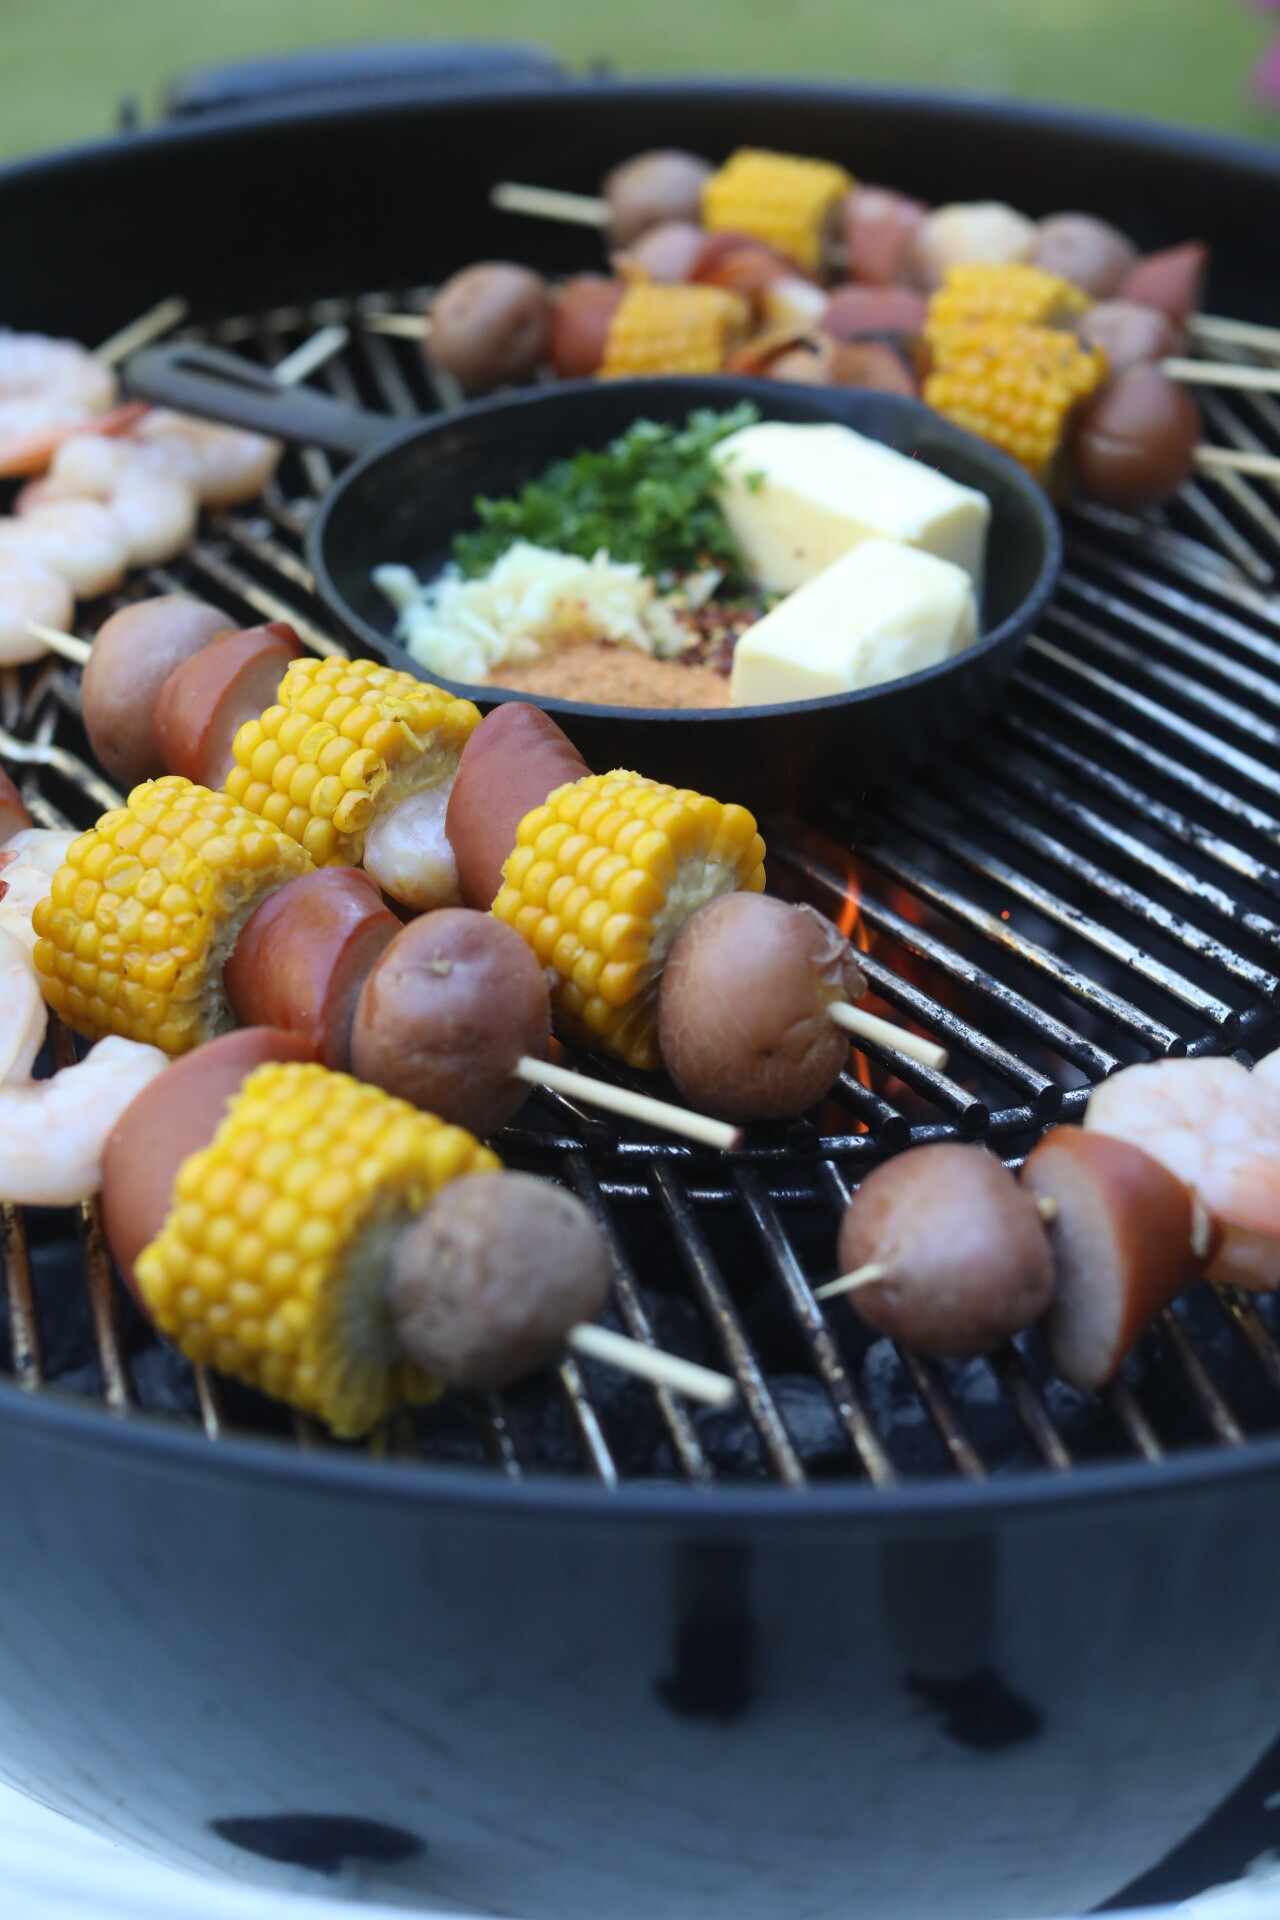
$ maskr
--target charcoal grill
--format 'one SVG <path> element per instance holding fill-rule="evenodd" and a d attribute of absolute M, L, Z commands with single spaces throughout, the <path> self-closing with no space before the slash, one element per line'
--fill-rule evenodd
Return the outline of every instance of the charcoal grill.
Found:
<path fill-rule="evenodd" d="M 740 1401 L 715 1415 L 576 1358 L 519 1390 L 392 1420 L 359 1450 L 184 1362 L 145 1330 L 114 1280 L 96 1216 L 1 1211 L 10 1385 L 0 1388 L 0 1523 L 10 1544 L 0 1595 L 0 1767 L 20 1785 L 142 1846 L 237 1873 L 315 1867 L 377 1897 L 552 1915 L 766 1916 L 866 1912 L 1055 1912 L 1113 1895 L 1198 1826 L 1280 1732 L 1280 1643 L 1269 1598 L 1280 1552 L 1280 1329 L 1272 1300 L 1200 1287 L 1169 1311 L 1103 1397 L 1076 1395 L 1050 1376 L 1034 1333 L 984 1363 L 934 1363 L 873 1337 L 844 1302 L 821 1310 L 813 1290 L 833 1273 L 837 1211 L 869 1165 L 913 1141 L 981 1139 L 1012 1160 L 1121 1062 L 1179 1053 L 1261 1055 L 1280 1037 L 1280 510 L 1264 482 L 1215 474 L 1141 519 L 1085 505 L 1068 514 L 1064 578 L 998 717 L 900 795 L 860 794 L 766 826 L 773 882 L 857 930 L 872 991 L 951 1049 L 945 1074 L 871 1045 L 812 1119 L 755 1133 L 731 1160 L 598 1120 L 541 1091 L 498 1141 L 505 1159 L 572 1186 L 601 1220 L 617 1258 L 612 1315 L 625 1332 L 733 1372 Z M 506 171 L 588 188 L 604 162 L 661 139 L 720 151 L 741 139 L 825 153 L 927 194 L 1010 191 L 1032 208 L 1089 203 L 1151 241 L 1179 237 L 1192 200 L 1241 312 L 1265 315 L 1237 229 L 1238 195 L 1280 209 L 1280 165 L 1260 155 L 1113 125 L 835 91 L 585 87 L 282 116 L 259 112 L 13 172 L 0 183 L 0 237 L 15 265 L 9 321 L 100 335 L 176 287 L 194 302 L 189 333 L 276 365 L 330 328 L 315 385 L 404 418 L 451 401 L 385 317 L 426 308 L 431 287 L 388 270 L 378 292 L 348 293 L 354 262 L 447 268 L 491 250 L 554 268 L 585 264 L 583 238 L 498 223 L 483 188 Z M 197 591 L 239 622 L 287 618 L 314 648 L 333 646 L 301 554 L 307 521 L 334 468 L 313 448 L 290 454 L 260 503 L 210 519 L 181 561 L 132 582 L 130 592 Z M 111 797 L 86 757 L 74 670 L 56 658 L 0 682 L 1 753 L 43 824 L 86 824 Z M 37 222 L 53 216 L 73 243 L 89 180 L 119 258 L 112 293 L 36 264 Z M 1210 397 L 1209 432 L 1228 446 L 1280 448 L 1280 409 L 1264 395 Z M 450 232 L 420 247 L 373 211 L 378 180 L 407 177 Z M 322 239 L 305 208 L 286 261 L 276 176 L 285 169 L 339 191 Z M 154 199 L 211 214 L 210 244 L 192 247 Z M 927 170 L 958 130 L 968 141 L 945 183 Z"/>

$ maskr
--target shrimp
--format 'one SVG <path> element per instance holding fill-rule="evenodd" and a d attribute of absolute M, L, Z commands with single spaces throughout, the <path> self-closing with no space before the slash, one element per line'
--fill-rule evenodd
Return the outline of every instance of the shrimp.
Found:
<path fill-rule="evenodd" d="M 204 507 L 217 507 L 238 504 L 260 495 L 275 470 L 283 450 L 279 442 L 248 431 L 223 426 L 158 407 L 148 412 L 132 430 L 131 441 L 146 452 L 160 471 L 179 477 L 192 487 Z"/>
<path fill-rule="evenodd" d="M 11 932 L 0 929 L 0 1201 L 38 1205 L 71 1205 L 89 1197 L 100 1185 L 102 1156 L 106 1140 L 119 1117 L 145 1085 L 169 1064 L 158 1048 L 113 1036 L 101 1041 L 84 1060 L 41 1081 L 29 1078 L 47 1030 L 47 1012 L 32 959 L 24 945 Z"/>
<path fill-rule="evenodd" d="M 14 835 L 0 852 L 0 930 L 17 939 L 30 954 L 34 949 L 36 938 L 31 922 L 35 904 L 51 892 L 53 877 L 64 862 L 71 843 L 77 836 L 73 830 L 26 828 Z"/>
<path fill-rule="evenodd" d="M 0 330 L 0 471 L 11 473 L 32 470 L 22 464 L 42 435 L 85 422 L 111 408 L 118 394 L 115 375 L 82 346 L 70 341 Z M 8 464 L 17 454 L 19 465 Z"/>
<path fill-rule="evenodd" d="M 42 1043 L 47 1023 L 47 1011 L 30 953 L 18 938 L 0 927 L 0 1084 L 28 1080 Z"/>
<path fill-rule="evenodd" d="M 193 534 L 199 510 L 195 491 L 178 476 L 162 471 L 132 440 L 81 433 L 64 442 L 53 457 L 47 478 L 24 489 L 17 504 L 20 518 L 54 501 L 91 498 L 106 503 L 124 534 L 128 565 L 157 565 L 177 555 Z"/>
<path fill-rule="evenodd" d="M 456 862 L 444 829 L 451 782 L 442 782 L 405 799 L 374 822 L 366 834 L 363 866 L 381 889 L 402 904 L 420 913 L 461 903 Z"/>
<path fill-rule="evenodd" d="M 65 577 L 27 549 L 15 546 L 0 548 L 0 667 L 19 664 L 39 658 L 48 649 L 28 632 L 29 623 L 36 622 L 63 630 L 71 623 L 75 598 Z"/>
<path fill-rule="evenodd" d="M 1133 1143 L 1159 1161 L 1192 1189 L 1223 1229 L 1223 1242 L 1207 1274 L 1211 1280 L 1265 1290 L 1280 1288 L 1280 1085 L 1276 1071 L 1252 1074 L 1238 1062 L 1223 1059 L 1163 1060 L 1128 1068 L 1096 1087 L 1089 1100 L 1084 1126 Z"/>
<path fill-rule="evenodd" d="M 98 1043 L 83 1060 L 43 1080 L 0 1083 L 0 1199 L 24 1205 L 72 1205 L 91 1196 L 101 1184 L 101 1163 L 106 1141 L 121 1115 L 146 1085 L 169 1065 L 160 1049 L 112 1035 Z"/>
<path fill-rule="evenodd" d="M 123 582 L 127 553 L 126 535 L 116 515 L 101 501 L 88 498 L 70 498 L 34 503 L 14 518 L 0 519 L 0 553 L 24 551 L 62 575 L 76 597 L 90 597 L 110 591 Z"/>
<path fill-rule="evenodd" d="M 61 445 L 69 438 L 91 429 L 95 435 L 114 435 L 124 433 L 148 410 L 142 403 L 132 402 L 113 408 L 105 413 L 86 416 L 77 409 L 73 419 L 49 420 L 49 407 L 37 401 L 30 403 L 26 414 L 15 413 L 10 418 L 10 431 L 6 432 L 0 421 L 0 478 L 25 478 L 43 474 Z"/>

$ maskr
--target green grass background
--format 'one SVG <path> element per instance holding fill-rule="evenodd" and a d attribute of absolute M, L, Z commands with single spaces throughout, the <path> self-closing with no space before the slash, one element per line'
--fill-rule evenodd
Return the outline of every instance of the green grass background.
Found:
<path fill-rule="evenodd" d="M 148 119 L 155 114 L 164 78 L 181 68 L 284 49 L 366 39 L 440 36 L 537 40 L 576 66 L 604 58 L 624 72 L 776 73 L 911 82 L 1092 104 L 1241 133 L 1280 137 L 1280 112 L 1262 112 L 1246 98 L 1246 73 L 1268 40 L 1269 21 L 1237 0 L 0 0 L 0 157 L 98 136 L 112 129 L 121 96 L 137 96 Z"/>

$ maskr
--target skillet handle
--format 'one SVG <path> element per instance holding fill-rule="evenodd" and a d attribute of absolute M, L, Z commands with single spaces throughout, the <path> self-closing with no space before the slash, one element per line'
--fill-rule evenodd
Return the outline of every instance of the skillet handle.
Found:
<path fill-rule="evenodd" d="M 125 386 L 137 398 L 273 436 L 297 444 L 315 445 L 340 454 L 363 455 L 397 438 L 405 431 L 406 422 L 347 405 L 305 387 L 293 388 L 280 385 L 267 368 L 217 348 L 197 343 L 180 343 L 150 347 L 131 356 L 124 371 Z"/>

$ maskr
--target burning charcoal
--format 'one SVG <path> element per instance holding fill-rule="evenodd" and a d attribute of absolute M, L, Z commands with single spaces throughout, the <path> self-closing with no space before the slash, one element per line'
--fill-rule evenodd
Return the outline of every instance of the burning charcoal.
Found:
<path fill-rule="evenodd" d="M 199 1404 L 191 1366 L 175 1347 L 164 1341 L 153 1344 L 135 1355 L 131 1362 L 131 1372 L 140 1405 L 148 1411 L 189 1420 L 199 1419 Z"/>
<path fill-rule="evenodd" d="M 802 1375 L 781 1374 L 768 1377 L 768 1385 L 791 1441 L 804 1466 L 814 1469 L 838 1466 L 848 1458 L 848 1443 L 824 1389 L 818 1382 Z M 768 1477 L 766 1458 L 759 1437 L 744 1404 L 739 1400 L 722 1412 L 698 1412 L 694 1418 L 710 1461 L 722 1472 L 758 1478 Z"/>
<path fill-rule="evenodd" d="M 769 1384 L 785 1427 L 802 1462 L 814 1470 L 843 1467 L 849 1462 L 850 1446 L 826 1391 L 819 1382 L 806 1376 L 779 1375 L 771 1377 Z"/>
<path fill-rule="evenodd" d="M 920 1473 L 933 1474 L 947 1471 L 948 1461 L 945 1451 L 892 1342 L 883 1337 L 870 1343 L 862 1363 L 861 1376 L 871 1418 L 898 1470 L 905 1474 Z"/>
<path fill-rule="evenodd" d="M 582 1469 L 582 1449 L 555 1369 L 548 1369 L 504 1394 L 503 1401 L 517 1451 L 522 1463 L 544 1470 L 576 1474 Z"/>
<path fill-rule="evenodd" d="M 30 1255 L 46 1377 L 61 1386 L 70 1372 L 96 1364 L 96 1352 L 81 1247 L 78 1239 L 67 1239 L 31 1246 Z M 70 1391 L 83 1390 L 73 1386 Z"/>
<path fill-rule="evenodd" d="M 418 1412 L 416 1428 L 422 1456 L 433 1463 L 446 1462 L 451 1464 L 485 1466 L 489 1464 L 489 1457 L 473 1406 L 466 1396 L 452 1392 L 434 1405 Z"/>

